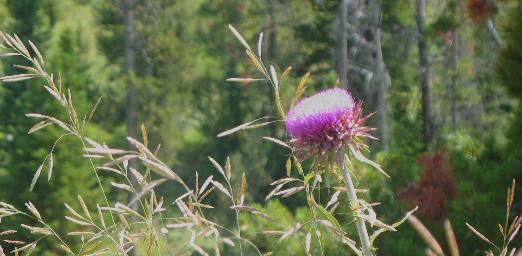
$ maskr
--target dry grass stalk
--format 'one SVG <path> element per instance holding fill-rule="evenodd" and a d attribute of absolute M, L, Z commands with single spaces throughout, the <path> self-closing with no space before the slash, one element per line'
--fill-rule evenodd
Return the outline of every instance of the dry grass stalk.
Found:
<path fill-rule="evenodd" d="M 458 243 L 450 221 L 447 218 L 444 222 L 444 228 L 448 245 L 448 246 L 450 250 L 451 256 L 460 256 L 459 248 L 458 247 Z"/>
<path fill-rule="evenodd" d="M 423 225 L 421 221 L 413 215 L 412 215 L 407 219 L 410 223 L 419 234 L 421 237 L 426 243 L 431 250 L 439 256 L 444 255 L 442 248 L 438 242 L 427 228 Z"/>
<path fill-rule="evenodd" d="M 87 203 L 78 195 L 78 200 L 81 211 L 76 210 L 66 203 L 65 207 L 70 214 L 65 219 L 79 226 L 81 230 L 67 232 L 70 237 L 82 237 L 82 250 L 76 252 L 51 228 L 46 224 L 37 208 L 31 202 L 25 203 L 29 213 L 25 213 L 8 204 L 0 202 L 0 218 L 18 215 L 36 218 L 43 227 L 25 225 L 21 226 L 32 233 L 55 238 L 65 252 L 74 255 L 99 255 L 103 254 L 126 255 L 143 239 L 145 245 L 146 255 L 151 255 L 154 246 L 158 247 L 160 238 L 157 233 L 169 234 L 169 230 L 181 227 L 190 231 L 192 236 L 188 241 L 188 251 L 193 250 L 203 255 L 208 254 L 195 242 L 213 235 L 215 252 L 219 253 L 219 244 L 235 245 L 230 238 L 221 236 L 223 232 L 240 241 L 246 240 L 240 236 L 239 223 L 237 232 L 217 224 L 205 218 L 204 209 L 214 209 L 211 205 L 202 202 L 213 191 L 219 191 L 229 197 L 234 194 L 230 182 L 231 174 L 231 166 L 229 158 L 224 171 L 215 161 L 211 162 L 218 167 L 230 188 L 226 188 L 221 183 L 209 177 L 201 187 L 197 181 L 195 190 L 199 193 L 194 193 L 176 173 L 156 157 L 160 146 L 153 152 L 148 149 L 148 138 L 146 128 L 141 126 L 143 143 L 134 138 L 126 138 L 136 149 L 132 151 L 108 147 L 89 138 L 83 134 L 85 124 L 92 118 L 101 98 L 100 97 L 88 115 L 81 121 L 78 117 L 70 90 L 63 87 L 59 75 L 57 82 L 54 75 L 45 70 L 44 58 L 33 42 L 28 43 L 36 56 L 32 56 L 23 43 L 18 37 L 0 33 L 7 49 L 11 51 L 1 57 L 21 56 L 30 62 L 32 66 L 14 66 L 27 73 L 1 77 L 0 82 L 15 82 L 42 77 L 47 83 L 43 86 L 53 99 L 59 102 L 69 117 L 66 121 L 44 114 L 27 114 L 28 117 L 40 119 L 38 123 L 29 130 L 30 134 L 37 132 L 53 124 L 64 130 L 64 134 L 55 143 L 54 147 L 64 135 L 72 135 L 78 138 L 84 146 L 85 157 L 90 160 L 102 192 L 106 196 L 97 171 L 117 174 L 117 179 L 110 184 L 115 187 L 135 194 L 132 202 L 139 202 L 140 208 L 135 210 L 120 202 L 109 202 L 105 196 L 105 206 L 96 205 L 96 220 L 92 215 Z M 158 227 L 159 223 L 166 222 L 162 214 L 167 209 L 163 207 L 163 200 L 156 197 L 155 188 L 168 181 L 175 181 L 187 192 L 175 201 L 182 217 L 173 219 L 185 224 L 167 224 L 163 227 Z M 246 176 L 242 176 L 237 202 L 231 200 L 233 209 L 237 215 L 239 211 L 238 207 L 266 218 L 271 218 L 262 212 L 243 206 L 246 189 Z M 48 179 L 52 178 L 53 160 L 52 151 L 38 168 L 31 183 L 31 190 L 36 184 L 46 163 L 48 168 Z M 7 243 L 18 245 L 15 254 L 22 252 L 29 253 L 35 248 L 39 240 L 30 243 L 9 239 L 2 239 Z M 138 160 L 144 170 L 128 166 L 129 160 Z M 268 124 L 253 122 L 239 128 L 247 129 Z M 0 235 L 7 235 L 15 233 L 14 231 L 2 231 Z M 107 248 L 97 248 L 102 239 Z M 94 161 L 106 161 L 99 166 L 94 165 Z M 132 184 L 130 180 L 131 176 L 140 182 Z M 134 217 L 140 221 L 131 221 Z M 153 177 L 160 176 L 159 180 Z"/>

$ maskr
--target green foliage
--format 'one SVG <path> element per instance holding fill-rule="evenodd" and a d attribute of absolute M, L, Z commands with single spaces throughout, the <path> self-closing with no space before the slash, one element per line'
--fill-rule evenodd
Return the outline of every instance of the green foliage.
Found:
<path fill-rule="evenodd" d="M 518 98 L 522 98 L 522 87 L 519 82 L 522 78 L 522 74 L 520 71 L 522 67 L 522 50 L 520 46 L 520 43 L 522 39 L 522 19 L 519 14 L 522 9 L 522 4 L 519 3 L 511 10 L 510 15 L 511 19 L 507 23 L 505 27 L 505 42 L 506 46 L 500 51 L 497 66 L 498 75 L 502 83 L 512 94 Z"/>
<path fill-rule="evenodd" d="M 260 250 L 264 252 L 272 251 L 274 255 L 306 255 L 305 251 L 306 245 L 306 237 L 309 232 L 311 235 L 311 249 L 310 253 L 313 255 L 345 255 L 351 250 L 347 247 L 344 247 L 329 231 L 317 226 L 312 227 L 309 223 L 313 219 L 308 208 L 298 208 L 293 211 L 289 209 L 281 202 L 277 200 L 271 200 L 264 206 L 257 204 L 253 207 L 263 212 L 269 213 L 272 218 L 280 222 L 276 223 L 248 214 L 242 214 L 240 219 L 242 223 L 242 232 L 244 232 L 244 236 L 254 242 L 254 244 L 261 245 Z M 281 241 L 280 239 L 281 234 L 269 234 L 269 232 L 258 232 L 261 230 L 269 231 L 282 230 L 289 230 L 297 223 L 305 224 L 299 233 Z"/>
<path fill-rule="evenodd" d="M 51 151 L 55 142 L 63 133 L 57 129 L 52 127 L 31 135 L 26 134 L 35 122 L 24 115 L 30 112 L 50 112 L 65 116 L 50 98 L 39 84 L 32 82 L 2 86 L 0 93 L 0 108 L 3 121 L 0 125 L 0 131 L 11 136 L 12 140 L 2 139 L 2 150 L 6 150 L 6 157 L 0 166 L 0 184 L 3 188 L 0 192 L 1 198 L 11 198 L 12 203 L 19 206 L 28 201 L 32 201 L 39 208 L 44 210 L 45 215 L 51 217 L 46 221 L 61 232 L 65 232 L 72 226 L 64 224 L 63 217 L 65 213 L 64 202 L 75 205 L 77 194 L 83 194 L 87 202 L 96 202 L 101 200 L 101 191 L 91 191 L 97 185 L 89 162 L 77 157 L 80 153 L 75 149 L 82 148 L 78 141 L 66 136 L 57 143 L 52 155 L 54 164 L 53 176 L 49 182 L 44 177 L 38 182 L 35 189 L 36 193 L 29 193 L 29 186 L 36 170 Z M 60 71 L 61 77 L 74 94 L 74 100 L 79 107 L 79 116 L 88 115 L 96 98 L 92 93 L 96 84 L 103 83 L 103 70 L 96 65 L 104 62 L 104 57 L 96 53 L 95 37 L 84 31 L 86 27 L 94 24 L 87 21 L 93 16 L 86 7 L 71 1 L 9 1 L 7 12 L 13 16 L 13 22 L 8 28 L 16 32 L 21 38 L 33 40 L 40 45 L 49 46 L 41 49 L 46 58 L 48 66 Z M 99 127 L 92 125 L 87 128 L 94 136 L 110 141 L 112 136 L 106 133 Z M 2 228 L 19 227 L 20 223 L 12 223 L 6 222 Z M 3 74 L 10 74 L 15 72 L 12 67 L 5 66 Z M 47 244 L 47 250 L 52 251 L 57 249 L 57 244 Z M 18 239 L 26 240 L 28 233 Z M 52 36 L 40 36 L 44 33 Z M 47 22 L 49 26 L 41 26 Z M 47 176 L 45 171 L 42 177 Z"/>
<path fill-rule="evenodd" d="M 17 33 L 24 41 L 29 39 L 39 45 L 50 70 L 59 72 L 65 86 L 71 89 L 80 116 L 87 115 L 100 96 L 101 101 L 92 123 L 87 125 L 86 132 L 95 139 L 125 148 L 126 131 L 125 118 L 127 81 L 133 81 L 138 95 L 138 124 L 145 124 L 149 133 L 149 148 L 155 148 L 161 144 L 159 155 L 170 166 L 179 170 L 182 177 L 192 180 L 196 169 L 202 178 L 214 173 L 206 157 L 211 155 L 221 162 L 230 154 L 234 167 L 233 183 L 238 182 L 243 171 L 249 179 L 248 200 L 261 202 L 270 189 L 269 182 L 285 176 L 286 150 L 263 140 L 261 136 L 288 139 L 280 125 L 216 139 L 218 133 L 262 116 L 277 115 L 269 83 L 247 84 L 227 84 L 224 79 L 254 73 L 242 49 L 226 28 L 226 24 L 235 24 L 249 42 L 257 42 L 258 32 L 264 32 L 266 48 L 262 60 L 266 64 L 274 64 L 279 75 L 291 64 L 293 69 L 282 83 L 281 94 L 284 99 L 292 98 L 301 77 L 310 70 L 311 76 L 305 95 L 336 84 L 337 75 L 334 69 L 336 38 L 333 27 L 338 18 L 339 1 L 223 0 L 168 1 L 160 0 L 137 1 L 135 13 L 137 39 L 135 72 L 124 74 L 124 25 L 118 1 L 0 0 L 0 30 Z M 521 182 L 522 150 L 518 144 L 522 139 L 522 107 L 516 102 L 522 98 L 522 15 L 522 3 L 499 1 L 499 15 L 493 19 L 506 45 L 496 52 L 486 25 L 471 25 L 461 0 L 428 1 L 427 22 L 434 89 L 435 121 L 439 135 L 439 149 L 448 151 L 458 186 L 458 196 L 447 204 L 447 217 L 452 221 L 462 252 L 474 256 L 488 247 L 472 237 L 463 222 L 475 223 L 487 237 L 498 237 L 496 223 L 502 220 L 505 194 L 504 189 L 514 177 Z M 26 135 L 34 121 L 25 117 L 28 112 L 50 112 L 66 118 L 37 82 L 0 85 L 0 196 L 19 206 L 30 200 L 50 218 L 49 223 L 63 234 L 72 228 L 63 222 L 64 201 L 77 208 L 76 194 L 81 194 L 91 203 L 103 201 L 89 163 L 80 157 L 80 143 L 68 136 L 59 142 L 53 153 L 54 175 L 47 183 L 45 171 L 32 194 L 27 192 L 33 175 L 62 133 L 52 126 L 36 134 Z M 423 153 L 420 90 L 414 0 L 383 1 L 381 22 L 383 55 L 392 82 L 387 92 L 390 135 L 390 151 L 371 153 L 392 177 L 386 181 L 364 166 L 358 166 L 356 186 L 371 189 L 364 199 L 383 203 L 376 210 L 388 224 L 400 218 L 409 208 L 397 200 L 397 191 L 420 178 L 422 169 L 417 160 Z M 279 241 L 279 237 L 255 233 L 260 230 L 287 229 L 310 220 L 308 209 L 297 207 L 306 203 L 303 195 L 283 202 L 273 201 L 254 207 L 283 222 L 280 226 L 245 213 L 241 214 L 241 230 L 265 252 L 274 249 L 274 255 L 304 255 L 306 229 L 288 240 Z M 376 244 L 386 255 L 422 255 L 425 247 L 417 234 L 405 223 L 397 232 L 384 234 Z M 347 250 L 327 232 L 322 232 L 322 253 L 316 234 L 312 235 L 313 255 L 344 255 Z M 457 128 L 450 128 L 449 85 L 456 76 Z M 458 37 L 458 58 L 455 70 L 449 70 L 450 46 L 446 32 L 456 30 Z M 362 82 L 349 85 L 364 102 L 365 111 L 373 112 L 376 100 L 373 94 L 365 95 Z M 444 236 L 442 224 L 437 221 L 422 220 L 440 241 Z M 2 75 L 14 73 L 13 62 L 1 60 Z M 57 244 L 47 243 L 37 253 L 56 254 Z M 181 190 L 175 186 L 159 187 L 161 194 L 168 195 Z M 341 224 L 355 234 L 348 217 L 335 216 Z M 2 228 L 18 227 L 20 222 L 3 221 Z M 233 223 L 227 214 L 216 214 L 216 218 Z M 124 198 L 124 194 L 112 193 L 109 197 Z M 216 196 L 211 199 L 221 204 L 224 198 Z M 377 125 L 377 118 L 371 118 L 372 127 Z M 225 247 L 231 255 L 235 250 Z M 289 101 L 282 106 L 288 110 Z M 30 235 L 22 233 L 21 240 Z"/>

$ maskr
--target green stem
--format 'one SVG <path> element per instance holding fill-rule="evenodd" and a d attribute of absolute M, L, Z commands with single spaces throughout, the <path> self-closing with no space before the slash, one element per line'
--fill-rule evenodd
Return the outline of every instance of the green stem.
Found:
<path fill-rule="evenodd" d="M 363 256 L 372 256 L 371 246 L 368 234 L 364 220 L 356 216 L 362 215 L 362 211 L 361 211 L 355 188 L 348 169 L 345 163 L 344 153 L 340 152 L 336 155 L 337 160 L 337 164 L 341 171 L 342 177 L 346 184 L 346 190 L 350 204 L 351 209 L 353 210 L 355 215 L 354 219 L 357 229 L 358 235 L 360 239 L 363 252 Z"/>

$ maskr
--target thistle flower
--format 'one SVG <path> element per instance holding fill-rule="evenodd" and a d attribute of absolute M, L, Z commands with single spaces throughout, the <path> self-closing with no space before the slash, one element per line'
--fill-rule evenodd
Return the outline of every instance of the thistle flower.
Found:
<path fill-rule="evenodd" d="M 359 148 L 366 148 L 367 147 L 358 137 L 366 137 L 376 139 L 368 133 L 374 129 L 362 125 L 370 115 L 362 117 L 361 103 L 356 101 L 347 90 L 339 88 L 334 88 L 325 90 L 307 98 L 303 99 L 290 109 L 286 117 L 285 124 L 287 131 L 292 138 L 291 142 L 295 147 L 299 155 L 306 157 L 313 155 L 323 155 L 330 152 L 336 152 L 345 146 L 351 144 Z"/>

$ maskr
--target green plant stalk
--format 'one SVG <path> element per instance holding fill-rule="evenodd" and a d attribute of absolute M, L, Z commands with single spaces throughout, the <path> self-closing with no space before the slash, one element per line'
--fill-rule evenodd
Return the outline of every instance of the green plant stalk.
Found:
<path fill-rule="evenodd" d="M 351 209 L 353 210 L 355 215 L 354 219 L 356 226 L 359 238 L 360 238 L 362 248 L 364 256 L 372 256 L 371 246 L 368 234 L 364 220 L 357 217 L 362 214 L 354 185 L 352 180 L 348 169 L 345 163 L 344 155 L 341 151 L 336 154 L 337 164 L 341 171 L 341 173 L 346 185 L 346 190 L 350 204 Z"/>

